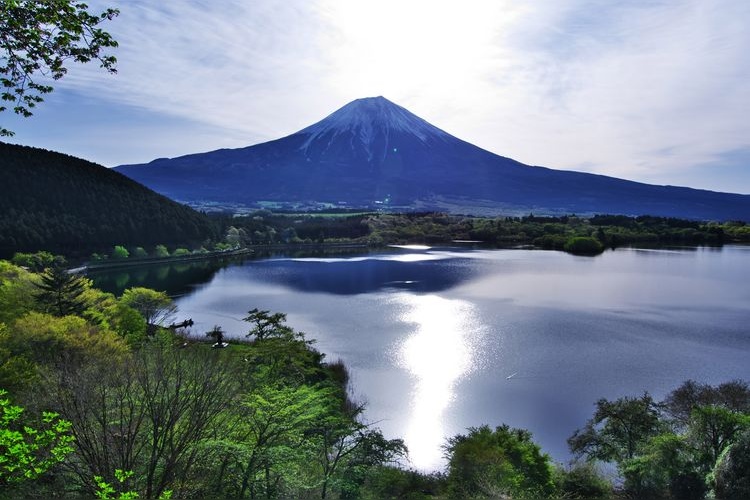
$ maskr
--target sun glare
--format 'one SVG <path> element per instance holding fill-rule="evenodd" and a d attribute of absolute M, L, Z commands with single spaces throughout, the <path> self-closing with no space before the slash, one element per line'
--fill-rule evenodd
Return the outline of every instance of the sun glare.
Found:
<path fill-rule="evenodd" d="M 342 91 L 359 96 L 370 95 L 402 96 L 424 91 L 439 84 L 442 91 L 464 87 L 470 83 L 487 67 L 490 60 L 501 56 L 495 43 L 502 35 L 502 26 L 512 20 L 515 12 L 499 1 L 479 1 L 467 3 L 439 0 L 401 0 L 361 1 L 341 0 L 328 6 L 327 13 L 334 30 L 332 35 L 334 82 Z"/>
<path fill-rule="evenodd" d="M 397 295 L 397 300 L 407 307 L 401 321 L 415 325 L 414 333 L 404 341 L 399 350 L 400 364 L 414 377 L 414 385 L 409 420 L 404 436 L 409 452 L 410 460 L 415 467 L 426 470 L 437 467 L 441 463 L 442 452 L 441 447 L 445 438 L 444 424 L 447 410 L 455 398 L 455 384 L 471 370 L 476 353 L 475 345 L 483 328 L 475 319 L 475 313 L 472 305 L 464 301 L 447 299 L 434 295 Z"/>

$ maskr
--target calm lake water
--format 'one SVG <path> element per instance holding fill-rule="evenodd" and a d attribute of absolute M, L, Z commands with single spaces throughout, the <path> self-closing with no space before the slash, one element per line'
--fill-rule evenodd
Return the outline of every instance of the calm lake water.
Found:
<path fill-rule="evenodd" d="M 235 337 L 246 335 L 249 326 L 240 320 L 254 307 L 287 313 L 289 325 L 306 333 L 329 360 L 342 359 L 352 372 L 352 395 L 367 403 L 366 417 L 389 436 L 405 439 L 413 466 L 424 470 L 439 469 L 443 463 L 441 446 L 447 437 L 464 431 L 469 426 L 506 424 L 530 430 L 546 452 L 561 463 L 570 459 L 565 440 L 592 415 L 596 399 L 640 395 L 646 390 L 659 399 L 688 379 L 714 384 L 738 378 L 750 381 L 750 247 L 731 246 L 718 249 L 652 250 L 620 249 L 592 258 L 547 251 L 521 250 L 472 250 L 445 248 L 395 248 L 388 252 L 332 257 L 277 257 L 234 263 L 197 263 L 108 272 L 94 277 L 96 283 L 109 291 L 142 284 L 176 295 L 181 318 L 194 318 L 193 332 L 201 335 L 217 324 Z"/>

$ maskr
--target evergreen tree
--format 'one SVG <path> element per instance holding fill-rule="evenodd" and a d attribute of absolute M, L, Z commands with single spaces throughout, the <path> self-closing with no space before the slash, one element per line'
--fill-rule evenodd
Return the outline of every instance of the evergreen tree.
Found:
<path fill-rule="evenodd" d="M 89 280 L 79 274 L 70 272 L 65 268 L 63 260 L 58 260 L 54 265 L 46 269 L 40 276 L 40 283 L 36 284 L 40 291 L 36 296 L 37 300 L 45 306 L 50 313 L 60 317 L 68 315 L 81 315 L 86 308 L 85 301 L 82 295 L 90 286 Z"/>

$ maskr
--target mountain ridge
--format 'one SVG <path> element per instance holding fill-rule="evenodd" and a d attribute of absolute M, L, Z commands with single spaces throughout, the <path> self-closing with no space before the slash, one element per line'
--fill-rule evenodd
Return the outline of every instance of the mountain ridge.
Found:
<path fill-rule="evenodd" d="M 319 204 L 334 204 L 356 207 L 432 210 L 478 214 L 539 213 L 605 213 L 670 216 L 697 219 L 750 219 L 750 196 L 681 187 L 652 185 L 595 174 L 530 166 L 483 149 L 451 135 L 385 98 L 379 96 L 352 101 L 314 124 L 282 138 L 238 149 L 224 149 L 153 161 L 147 164 L 118 166 L 117 170 L 172 198 L 195 205 L 208 201 L 256 206 L 266 203 L 307 207 Z"/>

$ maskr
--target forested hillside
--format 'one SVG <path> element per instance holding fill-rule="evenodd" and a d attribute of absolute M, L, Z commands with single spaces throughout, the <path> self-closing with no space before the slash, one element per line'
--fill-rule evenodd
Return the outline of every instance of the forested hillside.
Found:
<path fill-rule="evenodd" d="M 148 189 L 118 173 L 99 165 L 66 155 L 41 149 L 15 145 L 0 142 L 0 257 L 7 257 L 18 251 L 49 250 L 70 255 L 85 255 L 120 244 L 141 245 L 184 245 L 213 238 L 215 229 L 207 217 Z"/>

